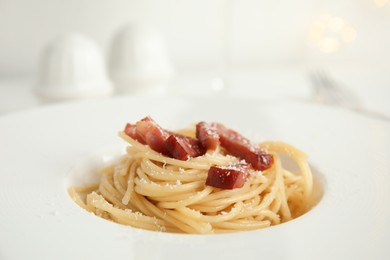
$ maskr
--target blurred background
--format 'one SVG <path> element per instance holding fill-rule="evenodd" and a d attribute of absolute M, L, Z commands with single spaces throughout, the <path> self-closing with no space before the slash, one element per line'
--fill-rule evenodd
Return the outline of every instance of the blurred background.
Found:
<path fill-rule="evenodd" d="M 77 71 L 77 64 L 82 58 L 76 54 L 82 44 L 68 42 L 65 48 L 59 40 L 73 32 L 91 41 L 102 56 L 108 79 L 112 84 L 114 94 L 141 95 L 225 95 L 237 97 L 312 99 L 316 91 L 313 85 L 313 73 L 320 71 L 339 85 L 343 86 L 360 99 L 362 107 L 390 115 L 390 50 L 390 0 L 297 0 L 293 1 L 221 0 L 168 0 L 164 1 L 150 0 L 139 1 L 129 0 L 0 0 L 0 114 L 43 104 L 53 97 L 47 89 L 60 84 L 64 77 L 72 77 L 67 84 L 81 80 L 74 74 L 64 71 L 64 67 Z M 62 56 L 57 53 L 70 48 L 72 53 Z M 44 85 L 41 95 L 33 91 Z M 127 78 L 122 75 L 132 75 L 131 79 Z M 63 63 L 60 67 L 52 63 Z"/>

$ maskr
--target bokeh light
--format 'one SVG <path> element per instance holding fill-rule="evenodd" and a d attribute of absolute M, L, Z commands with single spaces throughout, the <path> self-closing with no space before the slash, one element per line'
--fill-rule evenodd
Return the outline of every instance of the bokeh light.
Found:
<path fill-rule="evenodd" d="M 383 7 L 387 5 L 389 1 L 390 0 L 374 0 L 375 5 L 379 7 Z"/>
<path fill-rule="evenodd" d="M 356 38 L 356 30 L 350 25 L 347 22 L 344 18 L 336 16 L 332 16 L 327 14 L 322 14 L 314 21 L 309 30 L 307 41 L 309 45 L 317 49 L 321 52 L 326 53 L 332 53 L 337 51 L 345 44 L 353 42 Z"/>

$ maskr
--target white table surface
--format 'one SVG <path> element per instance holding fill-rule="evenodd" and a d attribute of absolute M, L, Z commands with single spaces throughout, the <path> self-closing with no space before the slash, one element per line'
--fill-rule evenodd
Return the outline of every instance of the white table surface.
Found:
<path fill-rule="evenodd" d="M 166 88 L 166 92 L 158 95 L 201 96 L 216 96 L 220 95 L 247 98 L 271 99 L 276 98 L 310 100 L 312 94 L 308 74 L 309 70 L 304 66 L 289 67 L 238 69 L 232 70 L 224 75 L 214 73 L 210 70 L 195 70 L 179 71 Z M 365 109 L 371 110 L 385 115 L 390 116 L 390 84 L 389 69 L 385 67 L 351 66 L 333 66 L 329 71 L 332 77 L 355 93 L 361 100 Z M 0 116 L 9 113 L 28 109 L 59 101 L 44 100 L 33 93 L 33 81 L 27 77 L 0 78 Z M 225 85 L 221 89 L 221 77 Z"/>

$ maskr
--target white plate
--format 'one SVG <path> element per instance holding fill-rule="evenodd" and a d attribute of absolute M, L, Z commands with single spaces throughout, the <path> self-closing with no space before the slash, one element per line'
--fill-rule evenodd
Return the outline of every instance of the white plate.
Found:
<path fill-rule="evenodd" d="M 255 259 L 285 258 L 292 259 L 385 259 L 390 257 L 389 243 L 390 239 L 390 123 L 368 118 L 346 111 L 308 104 L 247 100 L 183 99 L 168 98 L 162 99 L 132 98 L 128 97 L 51 106 L 2 117 L 0 123 L 0 259 L 125 259 Z M 324 196 L 315 208 L 303 216 L 287 223 L 267 229 L 224 235 L 183 235 L 152 232 L 119 225 L 96 217 L 78 207 L 68 196 L 66 191 L 70 169 L 90 156 L 109 147 L 126 145 L 117 137 L 117 132 L 123 128 L 126 122 L 133 122 L 149 114 L 163 126 L 170 129 L 181 128 L 199 120 L 219 121 L 258 141 L 269 139 L 286 141 L 306 151 L 310 156 L 310 162 L 324 179 Z"/>

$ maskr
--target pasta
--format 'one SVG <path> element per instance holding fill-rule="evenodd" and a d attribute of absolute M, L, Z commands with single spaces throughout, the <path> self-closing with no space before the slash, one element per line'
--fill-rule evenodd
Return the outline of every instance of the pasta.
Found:
<path fill-rule="evenodd" d="M 225 166 L 240 162 L 239 158 L 228 154 L 220 147 L 213 151 L 209 150 L 203 155 L 185 160 L 171 158 L 155 151 L 147 145 L 142 144 L 123 132 L 119 132 L 120 137 L 129 144 L 127 151 L 116 163 L 101 170 L 101 178 L 100 183 L 86 187 L 71 187 L 68 192 L 75 202 L 83 208 L 100 217 L 125 225 L 150 230 L 180 233 L 203 234 L 232 232 L 259 229 L 286 222 L 301 215 L 310 209 L 313 184 L 312 174 L 307 161 L 307 155 L 291 145 L 281 142 L 272 141 L 260 143 L 259 147 L 273 156 L 273 164 L 271 168 L 261 171 L 250 169 L 248 177 L 242 187 L 233 189 L 223 189 L 210 186 L 205 184 L 210 166 Z M 294 173 L 282 167 L 281 153 L 291 158 L 297 163 L 300 172 Z M 192 129 L 186 129 L 182 133 L 194 136 L 196 132 Z"/>

